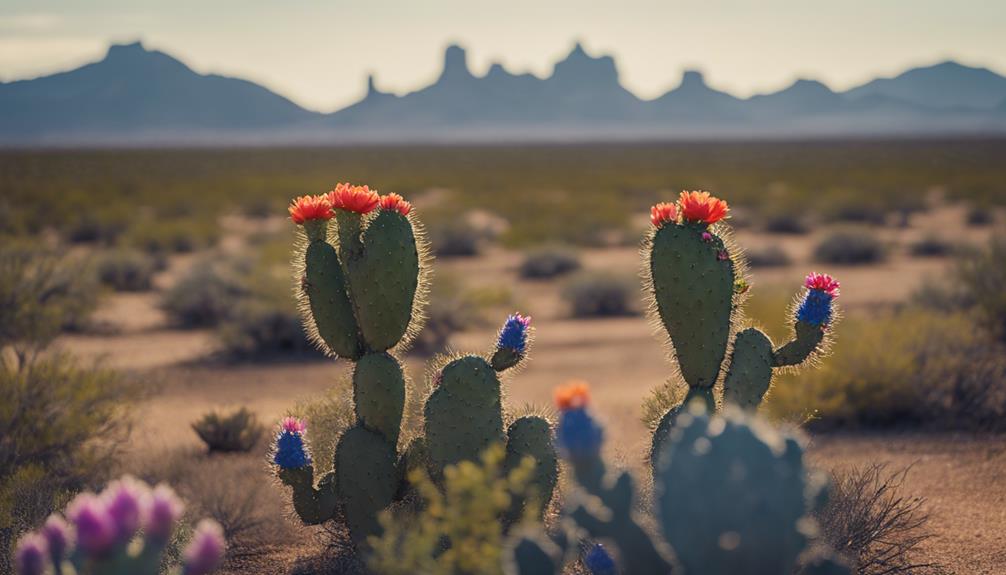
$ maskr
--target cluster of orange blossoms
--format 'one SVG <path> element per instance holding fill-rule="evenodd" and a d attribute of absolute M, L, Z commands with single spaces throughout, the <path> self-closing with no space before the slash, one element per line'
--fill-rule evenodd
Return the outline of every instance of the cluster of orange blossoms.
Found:
<path fill-rule="evenodd" d="M 676 204 L 668 202 L 655 204 L 651 209 L 651 223 L 658 228 L 667 222 L 677 222 L 679 213 L 684 221 L 710 225 L 726 218 L 729 210 L 727 202 L 712 196 L 709 192 L 695 191 L 682 191 Z"/>
<path fill-rule="evenodd" d="M 586 382 L 574 380 L 568 383 L 555 389 L 554 398 L 556 405 L 560 411 L 566 411 L 585 408 L 590 399 L 589 387 Z"/>
<path fill-rule="evenodd" d="M 409 215 L 412 205 L 399 195 L 392 193 L 382 196 L 367 186 L 356 186 L 346 183 L 340 183 L 327 194 L 297 197 L 291 204 L 288 209 L 292 221 L 297 224 L 302 224 L 311 220 L 328 220 L 334 216 L 334 209 L 340 209 L 361 214 L 366 214 L 378 207 L 387 211 L 396 211 L 403 215 Z"/>

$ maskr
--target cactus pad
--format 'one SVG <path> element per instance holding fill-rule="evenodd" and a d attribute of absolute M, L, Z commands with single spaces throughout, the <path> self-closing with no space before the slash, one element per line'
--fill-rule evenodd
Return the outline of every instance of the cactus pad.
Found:
<path fill-rule="evenodd" d="M 774 366 L 779 367 L 796 365 L 802 363 L 818 349 L 824 339 L 825 331 L 823 327 L 800 321 L 796 321 L 794 327 L 794 338 L 773 353 Z"/>
<path fill-rule="evenodd" d="M 335 459 L 335 469 L 337 476 L 337 489 L 346 521 L 355 544 L 363 544 L 368 536 L 380 534 L 378 513 L 391 504 L 399 487 L 400 479 L 395 447 L 381 434 L 358 425 L 346 430 L 337 445 Z"/>
<path fill-rule="evenodd" d="M 711 388 L 717 380 L 727 347 L 733 303 L 735 273 L 732 261 L 727 257 L 723 241 L 700 225 L 669 223 L 656 230 L 652 239 L 649 261 L 652 294 L 661 321 L 669 336 L 682 377 L 692 387 Z"/>
<path fill-rule="evenodd" d="M 735 404 L 746 410 L 755 410 L 761 402 L 771 383 L 773 366 L 772 343 L 766 335 L 757 329 L 749 328 L 738 333 L 735 337 L 729 370 L 724 381 L 723 394 L 724 402 Z"/>
<path fill-rule="evenodd" d="M 383 352 L 364 355 L 357 363 L 353 375 L 354 402 L 357 417 L 364 427 L 381 432 L 392 445 L 397 445 L 405 399 L 405 379 L 400 365 L 396 359 L 387 353 Z"/>
<path fill-rule="evenodd" d="M 305 256 L 306 270 L 303 286 L 309 301 L 310 311 L 318 335 L 332 353 L 341 357 L 356 359 L 360 356 L 362 349 L 359 330 L 348 294 L 345 278 L 335 249 L 323 240 L 314 240 L 309 245 Z"/>
<path fill-rule="evenodd" d="M 508 427 L 507 434 L 506 454 L 504 466 L 507 471 L 518 467 L 525 456 L 532 456 L 535 461 L 535 467 L 530 483 L 535 489 L 539 507 L 536 514 L 540 517 L 548 505 L 558 478 L 558 461 L 548 421 L 541 417 L 529 415 L 519 418 Z M 514 513 L 511 518 L 515 519 L 519 517 L 519 513 Z"/>

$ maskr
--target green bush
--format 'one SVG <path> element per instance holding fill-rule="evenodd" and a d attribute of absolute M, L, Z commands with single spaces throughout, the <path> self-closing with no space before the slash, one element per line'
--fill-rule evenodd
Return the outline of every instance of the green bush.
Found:
<path fill-rule="evenodd" d="M 771 213 L 764 217 L 764 230 L 769 233 L 782 234 L 802 235 L 809 232 L 809 227 L 805 218 L 798 214 L 787 212 Z"/>
<path fill-rule="evenodd" d="M 965 220 L 968 225 L 973 226 L 984 226 L 991 225 L 995 220 L 995 215 L 990 206 L 988 205 L 974 205 L 969 208 L 965 215 Z"/>
<path fill-rule="evenodd" d="M 589 272 L 584 272 L 571 279 L 564 288 L 562 294 L 564 299 L 569 303 L 572 315 L 577 318 L 633 315 L 635 312 L 631 304 L 637 297 L 638 287 L 635 283 L 622 278 L 603 273 Z"/>
<path fill-rule="evenodd" d="M 950 255 L 954 249 L 954 245 L 941 237 L 936 235 L 930 234 L 912 243 L 909 248 L 911 255 L 918 257 L 940 257 Z"/>
<path fill-rule="evenodd" d="M 192 428 L 207 447 L 209 452 L 248 452 L 254 449 L 264 434 L 264 427 L 258 421 L 256 415 L 245 407 L 227 413 L 219 411 L 208 412 L 198 420 L 192 423 Z"/>
<path fill-rule="evenodd" d="M 306 336 L 300 317 L 289 298 L 278 301 L 274 298 L 254 296 L 237 299 L 222 315 L 218 325 L 217 333 L 225 356 L 234 359 L 267 359 L 272 357 L 302 354 L 320 354 Z"/>
<path fill-rule="evenodd" d="M 438 224 L 430 230 L 430 240 L 433 251 L 437 256 L 446 257 L 466 257 L 475 256 L 479 254 L 486 239 L 484 232 L 462 217 L 457 217 Z"/>
<path fill-rule="evenodd" d="M 247 295 L 249 287 L 242 275 L 228 262 L 217 262 L 207 259 L 199 262 L 170 289 L 165 293 L 162 306 L 169 316 L 181 327 L 202 327 L 219 325 L 225 318 L 229 317 L 238 300 Z"/>
<path fill-rule="evenodd" d="M 127 249 L 120 249 L 102 254 L 98 259 L 96 268 L 99 280 L 103 284 L 117 291 L 131 292 L 151 290 L 153 281 L 153 277 L 159 266 L 158 258 L 139 251 Z"/>
<path fill-rule="evenodd" d="M 42 358 L 16 367 L 5 363 L 0 368 L 0 461 L 0 572 L 11 572 L 2 568 L 9 558 L 11 546 L 21 533 L 37 526 L 48 514 L 61 507 L 71 495 L 84 488 L 99 484 L 107 478 L 117 445 L 126 437 L 129 405 L 137 396 L 137 387 L 107 369 L 81 366 L 66 354 L 49 354 Z"/>
<path fill-rule="evenodd" d="M 570 273 L 581 268 L 581 262 L 576 252 L 568 248 L 559 246 L 544 246 L 527 253 L 519 269 L 520 277 L 532 279 L 547 279 Z"/>
<path fill-rule="evenodd" d="M 875 263 L 884 259 L 884 248 L 879 239 L 865 230 L 840 230 L 827 235 L 814 249 L 814 259 L 820 263 L 854 265 Z"/>

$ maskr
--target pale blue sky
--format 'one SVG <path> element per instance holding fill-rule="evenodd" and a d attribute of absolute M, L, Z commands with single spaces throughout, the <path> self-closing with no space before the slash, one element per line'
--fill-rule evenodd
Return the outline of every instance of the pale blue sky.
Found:
<path fill-rule="evenodd" d="M 840 90 L 879 75 L 892 75 L 908 67 L 950 59 L 1006 72 L 1006 0 L 749 0 L 554 0 L 373 0 L 320 2 L 304 0 L 4 0 L 0 5 L 0 79 L 11 80 L 60 71 L 101 57 L 109 42 L 142 39 L 146 45 L 175 55 L 200 72 L 215 72 L 253 79 L 309 108 L 326 111 L 351 103 L 362 95 L 366 71 L 375 71 L 379 88 L 400 93 L 419 87 L 437 76 L 445 44 L 457 41 L 468 48 L 470 68 L 480 75 L 496 60 L 510 69 L 548 75 L 555 60 L 565 55 L 578 38 L 591 54 L 609 53 L 616 57 L 624 84 L 643 98 L 655 97 L 678 83 L 683 68 L 702 68 L 711 85 L 743 95 L 780 89 L 798 77 L 817 78 Z"/>

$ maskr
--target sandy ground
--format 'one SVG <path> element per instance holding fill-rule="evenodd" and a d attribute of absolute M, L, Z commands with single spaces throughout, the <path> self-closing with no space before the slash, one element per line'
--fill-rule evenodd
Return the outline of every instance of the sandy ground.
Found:
<path fill-rule="evenodd" d="M 139 408 L 132 445 L 138 449 L 194 445 L 197 441 L 188 424 L 211 408 L 246 405 L 267 421 L 274 421 L 298 400 L 326 390 L 347 368 L 346 364 L 326 360 L 226 366 L 205 360 L 216 350 L 212 332 L 174 330 L 157 306 L 158 292 L 111 296 L 100 311 L 97 319 L 115 332 L 104 335 L 77 335 L 62 339 L 62 346 L 86 357 L 103 357 L 105 362 L 144 380 L 157 394 Z M 642 398 L 669 375 L 663 349 L 644 316 L 589 321 L 570 319 L 559 295 L 558 282 L 530 282 L 517 279 L 518 253 L 496 249 L 479 258 L 437 261 L 436 272 L 463 278 L 469 286 L 509 284 L 519 309 L 534 316 L 538 334 L 528 367 L 505 382 L 508 403 L 549 405 L 553 387 L 575 377 L 591 382 L 597 410 L 608 424 L 610 442 L 630 465 L 645 451 L 648 432 L 639 419 Z M 936 538 L 927 544 L 927 551 L 959 574 L 1006 572 L 1006 438 L 980 438 L 943 435 L 853 436 L 838 435 L 815 438 L 812 456 L 825 468 L 886 461 L 895 467 L 914 464 L 906 487 L 910 493 L 927 498 Z M 980 243 L 989 231 L 964 228 L 962 209 L 950 207 L 917 216 L 911 228 L 886 228 L 880 232 L 893 253 L 883 264 L 861 267 L 831 267 L 826 270 L 842 278 L 842 303 L 850 313 L 871 313 L 876 307 L 903 301 L 926 277 L 946 270 L 945 258 L 905 258 L 904 249 L 911 241 L 934 229 L 953 241 Z M 766 235 L 743 230 L 737 233 L 740 243 L 752 249 L 776 242 L 796 260 L 793 266 L 753 272 L 754 289 L 796 289 L 810 265 L 810 250 L 823 231 L 807 236 Z M 636 247 L 591 250 L 583 254 L 585 267 L 625 275 L 637 274 L 640 262 Z M 456 334 L 451 342 L 456 349 L 483 351 L 492 343 L 492 328 Z M 190 257 L 175 261 L 156 283 L 163 290 L 192 262 Z M 416 380 L 423 377 L 422 360 L 409 359 L 408 368 Z M 240 250 L 241 240 L 227 240 L 223 249 Z"/>

